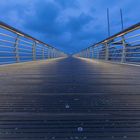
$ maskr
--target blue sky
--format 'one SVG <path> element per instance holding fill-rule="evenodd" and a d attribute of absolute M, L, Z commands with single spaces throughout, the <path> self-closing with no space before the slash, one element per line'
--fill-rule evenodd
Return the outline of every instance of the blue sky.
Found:
<path fill-rule="evenodd" d="M 0 19 L 8 24 L 17 28 L 53 46 L 64 51 L 65 52 L 74 53 L 80 50 L 89 46 L 94 43 L 98 42 L 107 37 L 107 28 L 106 13 L 106 9 L 108 8 L 110 9 L 111 27 L 111 34 L 115 34 L 121 30 L 120 19 L 120 13 L 119 15 L 120 7 L 123 11 L 124 19 L 124 26 L 125 28 L 140 21 L 140 0 L 0 0 Z"/>

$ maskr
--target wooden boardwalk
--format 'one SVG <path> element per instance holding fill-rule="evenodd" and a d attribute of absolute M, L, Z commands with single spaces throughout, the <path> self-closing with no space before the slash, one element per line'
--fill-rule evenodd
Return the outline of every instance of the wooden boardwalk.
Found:
<path fill-rule="evenodd" d="M 140 140 L 140 67 L 114 64 L 78 58 L 62 58 L 46 61 L 30 62 L 26 63 L 9 65 L 0 67 L 0 140 L 126 140 Z"/>

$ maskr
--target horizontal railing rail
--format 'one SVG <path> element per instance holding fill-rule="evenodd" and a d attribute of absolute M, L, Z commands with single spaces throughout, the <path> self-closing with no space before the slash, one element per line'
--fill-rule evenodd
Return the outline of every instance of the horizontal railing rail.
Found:
<path fill-rule="evenodd" d="M 33 61 L 37 60 L 55 58 L 62 57 L 66 57 L 67 55 L 63 52 L 33 37 L 14 28 L 10 26 L 5 23 L 0 21 L 0 64 L 14 63 L 17 62 Z"/>
<path fill-rule="evenodd" d="M 124 63 L 133 63 L 140 64 L 140 23 L 138 23 L 108 38 L 89 47 L 74 55 L 74 56 L 87 58 L 103 60 L 110 61 L 114 61 Z"/>

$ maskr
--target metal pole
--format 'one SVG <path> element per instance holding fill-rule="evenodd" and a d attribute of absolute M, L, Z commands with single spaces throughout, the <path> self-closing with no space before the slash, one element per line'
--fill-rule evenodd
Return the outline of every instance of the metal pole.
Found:
<path fill-rule="evenodd" d="M 108 36 L 110 37 L 111 34 L 110 29 L 110 17 L 109 12 L 109 8 L 107 8 L 107 16 L 108 28 Z"/>
<path fill-rule="evenodd" d="M 124 63 L 126 60 L 126 44 L 124 36 L 122 36 L 122 44 L 123 42 L 122 54 L 121 63 Z"/>
<path fill-rule="evenodd" d="M 124 26 L 123 17 L 123 13 L 121 8 L 120 10 L 121 22 L 121 26 L 122 30 L 124 30 Z"/>
<path fill-rule="evenodd" d="M 32 47 L 32 54 L 33 56 L 32 55 L 34 62 L 36 59 L 36 41 L 34 41 Z"/>
<path fill-rule="evenodd" d="M 87 48 L 87 58 L 89 58 L 89 48 Z"/>
<path fill-rule="evenodd" d="M 54 58 L 54 51 L 52 47 L 51 51 L 52 51 L 51 55 L 52 53 L 52 58 Z"/>
<path fill-rule="evenodd" d="M 87 58 L 87 49 L 85 49 L 85 58 Z"/>
<path fill-rule="evenodd" d="M 50 59 L 51 58 L 50 53 L 51 53 L 50 50 L 50 46 L 48 49 L 48 59 Z"/>
<path fill-rule="evenodd" d="M 105 60 L 107 61 L 109 58 L 109 44 L 107 42 L 105 45 Z"/>
<path fill-rule="evenodd" d="M 57 52 L 54 48 L 54 57 L 57 58 L 56 53 Z"/>
<path fill-rule="evenodd" d="M 45 56 L 44 53 L 44 48 L 42 48 L 42 59 L 46 58 L 43 56 Z"/>
<path fill-rule="evenodd" d="M 50 48 L 50 58 L 52 58 L 52 48 Z"/>
<path fill-rule="evenodd" d="M 98 54 L 97 59 L 100 59 L 100 52 L 99 54 L 100 50 L 99 52 L 99 46 L 97 49 Z"/>
<path fill-rule="evenodd" d="M 92 47 L 92 60 L 94 57 L 94 47 Z"/>
<path fill-rule="evenodd" d="M 55 57 L 57 58 L 58 57 L 57 54 L 57 49 L 55 52 Z"/>
<path fill-rule="evenodd" d="M 16 62 L 20 62 L 19 51 L 19 35 L 16 36 L 18 37 L 16 37 L 14 46 L 15 50 L 14 49 L 15 54 Z"/>
<path fill-rule="evenodd" d="M 89 58 L 89 48 L 87 48 L 87 58 Z"/>
<path fill-rule="evenodd" d="M 90 56 L 91 53 L 91 49 L 89 48 L 88 50 L 89 54 L 89 58 L 91 58 L 91 54 Z"/>
<path fill-rule="evenodd" d="M 53 56 L 55 59 L 55 48 L 53 51 Z"/>
<path fill-rule="evenodd" d="M 122 49 L 122 54 L 121 63 L 124 63 L 126 60 L 126 43 L 124 35 L 122 37 L 123 48 Z M 121 23 L 121 29 L 124 30 L 124 25 L 123 18 L 123 14 L 122 9 L 120 9 Z"/>
<path fill-rule="evenodd" d="M 82 50 L 81 55 L 81 57 L 84 57 L 84 52 Z"/>
<path fill-rule="evenodd" d="M 88 58 L 90 58 L 90 48 L 88 48 Z"/>
<path fill-rule="evenodd" d="M 49 60 L 49 47 L 47 50 L 47 57 Z"/>

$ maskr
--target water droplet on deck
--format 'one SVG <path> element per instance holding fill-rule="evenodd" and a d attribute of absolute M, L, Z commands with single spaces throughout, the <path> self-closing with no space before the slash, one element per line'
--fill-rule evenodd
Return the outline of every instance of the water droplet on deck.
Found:
<path fill-rule="evenodd" d="M 76 98 L 75 97 L 74 101 L 78 101 L 80 99 Z"/>
<path fill-rule="evenodd" d="M 83 131 L 83 127 L 79 127 L 77 128 L 78 132 L 82 132 Z"/>
<path fill-rule="evenodd" d="M 126 137 L 128 136 L 123 136 L 124 139 L 128 138 Z"/>
<path fill-rule="evenodd" d="M 65 106 L 66 109 L 69 109 L 70 107 L 67 103 Z"/>
<path fill-rule="evenodd" d="M 15 128 L 15 130 L 18 130 L 18 128 Z"/>

